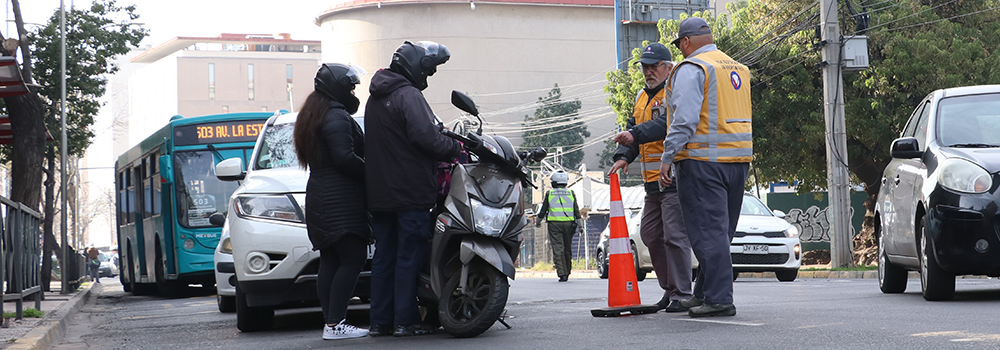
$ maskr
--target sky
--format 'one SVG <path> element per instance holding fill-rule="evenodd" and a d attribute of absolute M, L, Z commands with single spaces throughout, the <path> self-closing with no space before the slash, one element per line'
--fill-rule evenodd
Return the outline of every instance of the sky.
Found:
<path fill-rule="evenodd" d="M 149 35 L 140 45 L 157 46 L 177 36 L 214 37 L 222 33 L 270 34 L 291 33 L 293 39 L 320 40 L 320 28 L 314 24 L 314 19 L 325 9 L 342 0 L 287 0 L 280 3 L 294 6 L 276 6 L 275 1 L 249 0 L 171 0 L 119 0 L 115 3 L 120 6 L 136 5 L 139 18 L 135 21 L 150 30 Z M 102 193 L 114 189 L 114 157 L 99 156 L 112 154 L 111 110 L 108 103 L 100 112 L 92 128 L 95 134 L 94 142 L 88 150 L 87 164 L 81 164 L 86 177 L 84 185 L 89 187 L 91 200 L 97 200 Z M 20 0 L 21 14 L 30 31 L 32 25 L 42 25 L 59 10 L 60 0 Z M 111 245 L 113 234 L 111 216 L 94 219 L 89 226 L 90 240 L 82 243 L 103 247 Z M 5 25 L 0 27 L 4 37 L 13 37 L 14 30 L 11 0 L 1 0 L 5 5 Z M 90 7 L 92 0 L 64 0 L 65 7 Z"/>
<path fill-rule="evenodd" d="M 319 27 L 314 24 L 314 19 L 325 9 L 341 1 L 337 0 L 288 0 L 280 2 L 256 0 L 119 0 L 115 3 L 121 6 L 135 5 L 139 17 L 136 21 L 151 31 L 142 44 L 156 46 L 174 37 L 185 36 L 213 37 L 223 33 L 243 33 L 266 34 L 291 33 L 293 38 L 320 40 Z M 19 0 L 21 11 L 25 22 L 43 24 L 59 10 L 60 0 Z M 93 2 L 89 0 L 64 0 L 65 6 L 88 7 Z M 14 19 L 10 0 L 2 0 L 5 4 L 5 19 L 11 23 Z M 7 24 L 2 30 L 5 37 L 14 30 L 13 24 Z M 292 6 L 277 6 L 279 4 Z"/>

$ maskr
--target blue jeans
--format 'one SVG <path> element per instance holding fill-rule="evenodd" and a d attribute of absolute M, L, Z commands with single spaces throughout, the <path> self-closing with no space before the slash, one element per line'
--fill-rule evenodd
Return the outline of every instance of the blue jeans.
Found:
<path fill-rule="evenodd" d="M 370 323 L 374 325 L 411 325 L 421 323 L 417 300 L 417 282 L 421 268 L 426 263 L 431 238 L 430 213 L 427 209 L 397 212 L 372 212 L 372 229 L 376 242 L 376 248 L 372 263 Z"/>

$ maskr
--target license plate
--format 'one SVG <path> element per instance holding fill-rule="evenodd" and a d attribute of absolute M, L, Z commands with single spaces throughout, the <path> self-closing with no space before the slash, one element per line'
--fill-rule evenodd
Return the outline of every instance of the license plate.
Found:
<path fill-rule="evenodd" d="M 374 244 L 370 244 L 367 249 L 367 257 L 368 259 L 372 259 L 374 255 L 375 251 L 375 246 Z"/>
<path fill-rule="evenodd" d="M 746 244 L 743 247 L 743 254 L 767 254 L 769 253 L 768 249 L 768 245 Z"/>

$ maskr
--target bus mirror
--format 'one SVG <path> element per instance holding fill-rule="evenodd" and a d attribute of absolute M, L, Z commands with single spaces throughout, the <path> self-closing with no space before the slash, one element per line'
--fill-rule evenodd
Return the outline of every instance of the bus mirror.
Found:
<path fill-rule="evenodd" d="M 172 184 L 173 182 L 172 159 L 172 155 L 161 155 L 158 160 L 160 172 L 161 179 L 162 183 Z"/>
<path fill-rule="evenodd" d="M 213 213 L 209 218 L 209 221 L 213 226 L 220 227 L 224 226 L 225 220 L 226 219 L 224 214 L 216 212 L 217 213 Z"/>
<path fill-rule="evenodd" d="M 235 158 L 230 158 L 222 161 L 216 165 L 215 169 L 217 178 L 223 181 L 234 181 L 243 180 L 245 176 L 245 172 L 243 170 L 242 158 L 237 157 Z"/>

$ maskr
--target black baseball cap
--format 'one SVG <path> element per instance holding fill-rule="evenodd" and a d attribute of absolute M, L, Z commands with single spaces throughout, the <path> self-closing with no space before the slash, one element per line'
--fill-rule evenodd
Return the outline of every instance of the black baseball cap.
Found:
<path fill-rule="evenodd" d="M 672 59 L 672 56 L 670 50 L 662 44 L 658 43 L 652 43 L 644 48 L 640 58 L 639 62 L 643 64 L 655 64 L 664 60 L 668 61 Z"/>
<path fill-rule="evenodd" d="M 671 42 L 674 46 L 678 45 L 679 40 L 686 37 L 702 35 L 712 33 L 709 25 L 703 18 L 697 17 L 690 17 L 684 20 L 679 24 L 678 37 Z"/>

